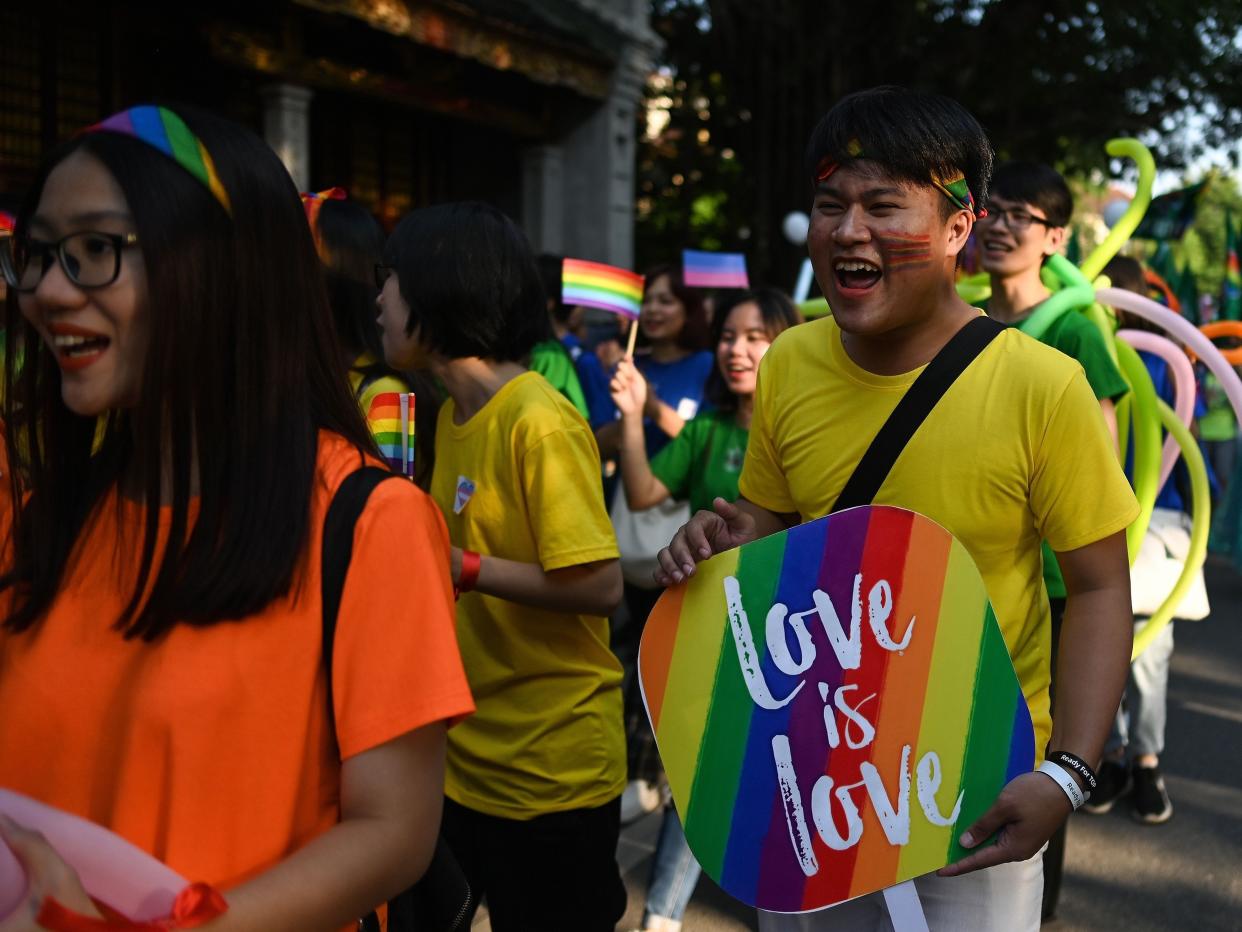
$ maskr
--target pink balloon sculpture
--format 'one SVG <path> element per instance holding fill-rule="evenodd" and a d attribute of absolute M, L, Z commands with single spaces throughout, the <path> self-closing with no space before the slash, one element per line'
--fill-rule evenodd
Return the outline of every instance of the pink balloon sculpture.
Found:
<path fill-rule="evenodd" d="M 1174 409 L 1179 419 L 1189 428 L 1192 422 L 1196 389 L 1193 368 L 1185 352 L 1170 340 L 1150 332 L 1124 329 L 1117 332 L 1116 336 L 1138 350 L 1146 351 L 1158 356 L 1168 364 L 1174 376 L 1175 388 L 1175 400 Z M 1163 487 L 1181 453 L 1175 437 L 1169 436 L 1165 441 L 1157 489 Z"/>
<path fill-rule="evenodd" d="M 13 792 L 0 789 L 0 811 L 22 827 L 40 832 L 60 855 L 77 873 L 86 891 L 93 897 L 133 920 L 148 921 L 164 918 L 172 913 L 177 896 L 189 885 L 187 881 L 162 863 L 103 827 Z M 4 843 L 0 841 L 0 920 L 12 913 L 25 897 L 27 881 L 19 862 Z"/>
<path fill-rule="evenodd" d="M 1133 313 L 1160 326 L 1194 352 L 1197 358 L 1205 364 L 1221 384 L 1238 420 L 1242 424 L 1242 380 L 1211 341 L 1195 327 L 1177 313 L 1150 299 L 1130 291 L 1107 287 L 1096 292 L 1097 301 Z"/>

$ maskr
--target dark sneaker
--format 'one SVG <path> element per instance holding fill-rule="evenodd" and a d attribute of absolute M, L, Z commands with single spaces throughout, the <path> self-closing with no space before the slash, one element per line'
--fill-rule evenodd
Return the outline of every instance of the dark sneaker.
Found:
<path fill-rule="evenodd" d="M 1131 777 L 1129 769 L 1119 762 L 1107 760 L 1102 763 L 1097 778 L 1097 787 L 1091 794 L 1090 799 L 1080 807 L 1082 811 L 1092 814 L 1103 814 L 1109 812 L 1118 800 L 1131 790 Z"/>
<path fill-rule="evenodd" d="M 1160 824 L 1169 820 L 1174 812 L 1158 767 L 1135 767 L 1132 774 L 1133 784 L 1132 798 L 1134 819 L 1147 824 Z"/>

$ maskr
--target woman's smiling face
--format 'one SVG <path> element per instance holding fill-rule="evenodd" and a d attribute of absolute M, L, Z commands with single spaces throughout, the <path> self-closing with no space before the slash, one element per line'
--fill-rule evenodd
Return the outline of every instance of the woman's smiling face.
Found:
<path fill-rule="evenodd" d="M 640 325 L 644 336 L 653 343 L 673 341 L 679 337 L 686 322 L 686 308 L 682 301 L 678 299 L 672 290 L 669 275 L 661 275 L 649 284 L 643 297 L 640 318 Z"/>
<path fill-rule="evenodd" d="M 121 246 L 117 276 L 110 284 L 86 288 L 73 283 L 59 260 L 51 256 L 34 291 L 20 294 L 19 305 L 24 318 L 36 329 L 60 366 L 63 402 L 81 416 L 97 416 L 114 409 L 133 407 L 138 404 L 149 339 L 147 275 L 141 249 L 133 243 Z M 104 236 L 78 238 L 73 248 L 96 252 L 111 249 L 110 237 L 132 238 L 136 233 L 135 223 L 121 188 L 102 162 L 81 148 L 66 158 L 49 174 L 26 232 L 35 248 L 54 244 L 73 234 L 92 233 Z"/>

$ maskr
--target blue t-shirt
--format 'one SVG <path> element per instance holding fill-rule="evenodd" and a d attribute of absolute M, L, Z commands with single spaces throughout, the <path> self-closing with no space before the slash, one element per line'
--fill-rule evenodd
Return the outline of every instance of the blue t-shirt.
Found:
<path fill-rule="evenodd" d="M 1147 369 L 1158 397 L 1171 407 L 1175 404 L 1176 385 L 1169 366 L 1159 355 L 1140 350 L 1139 354 Z M 1154 507 L 1182 511 L 1186 511 L 1186 505 L 1178 488 L 1179 484 L 1185 482 L 1185 462 L 1179 459 L 1168 479 L 1160 490 Z M 1196 419 L 1202 417 L 1207 410 L 1201 395 L 1196 389 L 1196 394 L 1193 414 Z M 1127 448 L 1126 473 L 1132 481 L 1133 473 L 1133 443 Z M 1215 477 L 1205 457 L 1210 485 L 1215 485 Z M 1167 437 L 1167 433 L 1162 432 L 1162 437 Z"/>
<path fill-rule="evenodd" d="M 636 356 L 635 364 L 648 382 L 649 389 L 662 402 L 675 410 L 683 420 L 688 421 L 696 416 L 703 405 L 706 382 L 714 364 L 713 353 L 700 351 L 671 363 L 658 363 L 649 356 Z M 645 424 L 647 455 L 652 458 L 672 439 L 649 419 Z"/>
<path fill-rule="evenodd" d="M 588 407 L 590 425 L 594 431 L 615 419 L 617 410 L 612 400 L 610 389 L 611 376 L 595 353 L 589 350 L 581 350 L 574 360 L 581 388 Z"/>
<path fill-rule="evenodd" d="M 567 333 L 559 339 L 572 360 L 576 361 L 583 352 L 583 347 L 581 341 L 572 333 Z"/>

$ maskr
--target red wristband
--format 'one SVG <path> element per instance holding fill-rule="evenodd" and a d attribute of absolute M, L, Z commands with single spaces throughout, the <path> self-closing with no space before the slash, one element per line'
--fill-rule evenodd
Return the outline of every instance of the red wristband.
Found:
<path fill-rule="evenodd" d="M 458 583 L 456 589 L 458 594 L 472 591 L 477 584 L 479 574 L 481 567 L 481 557 L 478 553 L 463 549 L 461 557 L 461 564 Z"/>

